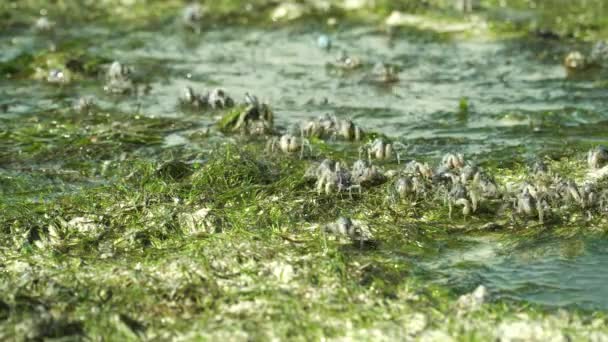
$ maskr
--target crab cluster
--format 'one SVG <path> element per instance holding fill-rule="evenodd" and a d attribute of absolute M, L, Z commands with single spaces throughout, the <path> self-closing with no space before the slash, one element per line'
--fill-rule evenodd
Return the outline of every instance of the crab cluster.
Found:
<path fill-rule="evenodd" d="M 579 185 L 574 180 L 565 178 L 550 172 L 536 172 L 530 179 L 513 187 L 514 191 L 508 192 L 505 197 L 511 200 L 516 214 L 525 217 L 537 217 L 538 221 L 542 223 L 547 215 L 552 212 L 565 212 L 572 208 L 578 208 L 584 210 L 590 215 L 592 210 L 596 209 L 601 211 L 605 211 L 606 200 L 608 199 L 608 189 L 599 192 L 596 184 L 586 181 Z"/>
<path fill-rule="evenodd" d="M 259 101 L 257 97 L 248 93 L 245 96 L 245 104 L 244 108 L 241 107 L 224 117 L 219 124 L 220 128 L 225 132 L 237 132 L 248 135 L 265 135 L 273 132 L 273 124 L 274 118 L 273 113 L 268 105 Z"/>
<path fill-rule="evenodd" d="M 552 173 L 543 162 L 537 162 L 532 167 L 532 177 L 524 181 L 499 187 L 493 178 L 481 167 L 467 160 L 460 153 L 446 153 L 434 169 L 426 163 L 412 160 L 396 170 L 384 171 L 371 162 L 395 159 L 400 165 L 401 157 L 398 151 L 406 148 L 403 144 L 379 137 L 360 146 L 359 159 L 350 167 L 344 163 L 326 159 L 319 163 L 314 163 L 306 170 L 305 177 L 314 182 L 314 187 L 319 194 L 330 194 L 346 192 L 352 195 L 353 190 L 361 192 L 363 187 L 377 186 L 391 179 L 389 190 L 390 198 L 415 203 L 435 200 L 443 202 L 448 208 L 448 215 L 451 219 L 454 207 L 458 208 L 465 218 L 475 214 L 482 208 L 484 214 L 510 212 L 512 220 L 535 218 L 542 224 L 549 215 L 563 213 L 574 207 L 584 209 L 590 214 L 593 210 L 608 211 L 608 189 L 600 190 L 597 182 L 587 181 L 580 185 L 571 179 L 566 179 Z M 300 135 L 287 133 L 281 136 L 269 138 L 266 150 L 273 151 L 277 150 L 289 154 L 299 153 L 302 158 L 307 147 L 311 150 L 310 142 L 305 137 L 341 137 L 347 140 L 360 141 L 363 131 L 350 120 L 342 120 L 330 115 L 325 115 L 300 125 Z M 260 119 L 266 121 L 263 108 L 256 98 L 248 95 L 248 108 L 240 114 L 234 125 L 234 130 L 243 128 L 251 134 L 250 127 L 257 127 L 251 123 Z M 587 161 L 592 174 L 596 177 L 608 176 L 608 148 L 598 147 L 588 152 Z"/>
<path fill-rule="evenodd" d="M 395 155 L 398 163 L 400 163 L 401 159 L 400 151 L 406 149 L 406 146 L 399 142 L 391 142 L 386 139 L 382 138 L 377 138 L 371 141 L 360 147 L 359 154 L 359 158 L 362 158 L 362 154 L 367 154 L 368 160 L 371 161 L 372 159 L 383 160 L 393 160 L 393 154 Z"/>
<path fill-rule="evenodd" d="M 496 184 L 481 168 L 465 162 L 464 157 L 460 154 L 447 153 L 442 159 L 439 165 L 433 170 L 428 164 L 415 161 L 411 161 L 405 165 L 400 176 L 396 178 L 393 187 L 393 197 L 411 201 L 433 197 L 441 199 L 448 205 L 450 218 L 453 206 L 462 207 L 462 212 L 465 217 L 476 212 L 482 200 L 490 200 L 498 197 L 498 188 Z"/>
<path fill-rule="evenodd" d="M 184 90 L 182 95 L 179 99 L 179 104 L 184 107 L 188 107 L 194 109 L 201 109 L 205 108 L 218 109 L 222 109 L 229 108 L 234 106 L 234 101 L 223 89 L 219 88 L 213 89 L 211 92 L 203 94 L 195 92 L 192 87 L 188 86 Z"/>
<path fill-rule="evenodd" d="M 403 200 L 414 201 L 431 198 L 442 199 L 448 205 L 450 218 L 454 207 L 462 207 L 462 214 L 466 217 L 477 212 L 483 203 L 487 204 L 484 209 L 490 213 L 498 213 L 510 208 L 514 219 L 518 217 L 524 219 L 535 218 L 542 224 L 548 216 L 562 214 L 572 210 L 583 210 L 589 217 L 594 212 L 608 212 L 608 188 L 602 188 L 601 182 L 588 179 L 578 183 L 572 179 L 566 178 L 550 171 L 544 163 L 536 162 L 531 168 L 531 176 L 519 183 L 508 183 L 502 188 L 480 167 L 465 161 L 461 154 L 446 154 L 438 166 L 433 170 L 428 165 L 414 161 L 408 162 L 392 184 L 392 196 Z M 587 158 L 591 175 L 608 175 L 608 149 L 600 146 L 589 151 Z"/>
<path fill-rule="evenodd" d="M 351 195 L 354 189 L 361 193 L 363 188 L 378 186 L 390 180 L 389 198 L 414 203 L 434 201 L 443 202 L 448 209 L 450 219 L 456 206 L 465 218 L 481 211 L 484 215 L 510 212 L 512 220 L 534 218 L 542 224 L 549 215 L 566 213 L 573 208 L 583 209 L 590 215 L 594 210 L 608 211 L 608 188 L 602 190 L 597 182 L 587 181 L 581 184 L 552 173 L 543 162 L 537 162 L 532 167 L 532 176 L 524 181 L 499 187 L 494 179 L 481 167 L 467 160 L 460 153 L 446 153 L 435 167 L 413 160 L 396 169 L 384 171 L 372 162 L 396 160 L 401 165 L 399 150 L 407 148 L 403 144 L 379 137 L 360 145 L 358 160 L 350 167 L 345 163 L 326 159 L 319 163 L 315 162 L 306 170 L 305 178 L 313 182 L 317 194 L 331 194 L 347 192 Z M 313 153 L 308 137 L 329 138 L 339 137 L 354 142 L 362 140 L 362 130 L 351 121 L 326 114 L 318 118 L 301 124 L 299 128 L 301 134 L 287 133 L 269 138 L 266 149 L 271 152 L 278 151 L 288 154 L 299 153 L 302 159 L 307 148 Z M 260 103 L 256 97 L 246 94 L 247 108 L 230 114 L 227 126 L 225 120 L 222 127 L 229 127 L 229 131 L 238 131 L 250 134 L 266 134 L 272 131 L 272 113 L 267 105 Z M 594 178 L 608 177 L 608 148 L 598 147 L 588 152 L 587 162 Z"/>
<path fill-rule="evenodd" d="M 358 190 L 360 193 L 362 186 L 375 185 L 385 182 L 386 177 L 382 171 L 376 167 L 362 160 L 356 161 L 350 171 L 347 165 L 328 159 L 326 159 L 318 164 L 314 164 L 309 167 L 305 174 L 306 179 L 315 180 L 315 187 L 318 193 L 332 194 L 347 191 L 352 194 L 352 190 Z"/>
<path fill-rule="evenodd" d="M 104 86 L 104 90 L 111 93 L 120 94 L 127 93 L 133 89 L 133 85 L 132 76 L 133 71 L 129 66 L 124 65 L 117 61 L 114 61 L 108 69 L 106 76 L 106 85 Z"/>
<path fill-rule="evenodd" d="M 300 125 L 300 131 L 302 136 L 306 137 L 329 138 L 339 137 L 349 141 L 360 141 L 363 136 L 363 132 L 361 128 L 348 119 L 340 119 L 327 113 L 319 118 L 307 121 Z"/>

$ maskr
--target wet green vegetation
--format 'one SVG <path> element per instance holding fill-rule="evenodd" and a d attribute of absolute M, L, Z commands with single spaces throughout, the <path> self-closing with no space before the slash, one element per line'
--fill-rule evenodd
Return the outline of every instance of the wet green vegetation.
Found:
<path fill-rule="evenodd" d="M 462 230 L 478 230 L 495 215 L 481 213 L 467 220 L 459 216 L 450 221 L 441 199 L 418 203 L 393 202 L 388 195 L 391 182 L 354 193 L 319 194 L 303 176 L 311 160 L 265 150 L 266 139 L 232 136 L 237 142 L 224 141 L 211 132 L 198 137 L 198 124 L 188 120 L 163 120 L 125 113 L 110 114 L 95 110 L 83 115 L 67 110 L 3 120 L 3 147 L 2 200 L 4 337 L 103 336 L 111 338 L 216 338 L 223 336 L 266 339 L 273 337 L 335 337 L 372 338 L 379 334 L 388 338 L 447 334 L 480 339 L 491 337 L 500 323 L 521 320 L 518 311 L 526 312 L 528 324 L 547 325 L 555 335 L 563 322 L 568 321 L 568 335 L 588 337 L 603 317 L 594 315 L 586 322 L 563 312 L 558 316 L 521 304 L 500 301 L 456 317 L 455 295 L 471 286 L 460 282 L 455 293 L 432 283 L 433 275 L 417 264 L 451 245 L 456 247 Z M 366 245 L 325 234 L 319 225 L 332 221 L 339 215 L 364 219 L 373 226 L 374 242 Z M 347 153 L 339 146 L 350 143 L 316 141 L 313 146 L 324 155 L 338 156 L 349 163 L 358 158 L 356 149 Z M 580 222 L 558 221 L 529 227 L 494 228 L 510 236 L 519 230 L 543 232 L 569 226 L 568 235 Z M 193 145 L 167 147 L 161 138 L 177 131 L 192 131 Z M 524 168 L 493 171 L 506 178 L 520 177 Z M 570 174 L 585 164 L 574 162 Z M 566 158 L 551 165 L 568 165 Z M 393 161 L 383 166 L 398 167 Z"/>
<path fill-rule="evenodd" d="M 378 1 L 361 7 L 307 2 L 286 5 L 268 1 L 206 1 L 205 21 L 184 27 L 182 1 L 55 2 L 26 0 L 0 3 L 1 43 L 0 78 L 0 340 L 221 340 L 450 340 L 528 339 L 549 340 L 602 340 L 608 338 L 605 313 L 608 307 L 592 296 L 578 298 L 579 288 L 559 290 L 563 269 L 580 269 L 576 275 L 593 287 L 605 280 L 586 264 L 602 262 L 606 228 L 605 180 L 595 181 L 597 201 L 551 196 L 543 213 L 521 214 L 514 197 L 523 181 L 551 188 L 557 175 L 580 185 L 590 177 L 586 151 L 608 141 L 605 136 L 605 70 L 598 67 L 589 74 L 568 75 L 560 64 L 570 49 L 590 50 L 593 40 L 603 38 L 603 2 L 590 0 L 585 8 L 517 1 L 502 9 L 493 1 L 483 1 L 475 13 L 463 15 L 443 1 Z M 415 160 L 436 170 L 448 152 L 465 154 L 466 161 L 476 163 L 499 190 L 496 196 L 484 195 L 476 210 L 467 214 L 447 188 L 431 176 L 424 178 L 424 190 L 401 195 L 395 190 L 408 162 Z M 401 156 L 371 161 L 381 174 L 356 184 L 310 174 L 327 157 L 350 170 L 358 159 L 387 154 L 374 149 L 376 138 L 391 144 Z M 343 50 L 363 60 L 355 69 L 314 45 L 318 32 L 328 32 Z M 235 98 L 236 106 L 212 105 L 207 92 L 183 102 L 183 86 L 210 90 L 221 85 Z M 282 133 L 290 132 L 299 138 L 301 124 L 312 124 L 308 139 L 288 148 L 282 145 Z M 422 18 L 417 28 L 408 16 L 387 30 L 386 18 L 396 11 Z M 435 30 L 437 23 L 469 23 L 483 20 L 488 26 L 462 26 L 457 30 Z M 55 25 L 50 31 L 31 27 L 42 11 Z M 373 66 L 377 59 L 395 66 L 398 81 L 383 68 L 379 75 Z M 333 131 L 318 130 L 326 112 L 336 115 Z M 339 229 L 339 217 L 348 217 L 361 226 Z M 116 59 L 135 69 L 121 68 L 112 76 L 108 71 Z M 475 300 L 476 286 L 487 285 L 489 294 Z M 550 274 L 552 291 L 543 286 L 543 274 Z M 247 93 L 262 94 L 268 102 L 253 100 Z M 103 91 L 116 80 L 120 92 Z M 544 172 L 534 170 L 538 160 L 547 166 Z M 523 272 L 501 282 L 515 269 Z"/>

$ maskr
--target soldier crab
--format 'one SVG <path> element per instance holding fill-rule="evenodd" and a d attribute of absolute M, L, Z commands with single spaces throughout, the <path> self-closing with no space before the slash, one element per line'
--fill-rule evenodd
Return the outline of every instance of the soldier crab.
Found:
<path fill-rule="evenodd" d="M 395 153 L 397 158 L 397 162 L 400 163 L 401 160 L 400 153 L 394 150 L 394 148 L 401 150 L 407 148 L 402 143 L 396 142 L 389 142 L 386 140 L 381 138 L 377 138 L 370 142 L 369 142 L 360 148 L 360 159 L 362 153 L 367 153 L 368 158 L 371 162 L 372 157 L 378 160 L 385 160 L 392 159 L 393 155 L 393 151 Z"/>
<path fill-rule="evenodd" d="M 539 191 L 533 186 L 528 184 L 524 186 L 521 192 L 514 201 L 515 212 L 520 215 L 527 216 L 537 216 L 539 221 L 541 224 L 544 222 L 545 212 L 547 211 L 548 207 L 545 194 Z"/>
<path fill-rule="evenodd" d="M 184 26 L 196 32 L 200 30 L 201 23 L 204 15 L 203 9 L 201 5 L 197 3 L 192 3 L 184 8 L 182 12 L 182 22 Z"/>
<path fill-rule="evenodd" d="M 294 153 L 300 150 L 300 158 L 304 157 L 305 148 L 307 147 L 312 155 L 312 148 L 308 139 L 302 138 L 289 134 L 285 134 L 280 137 L 273 137 L 268 141 L 267 146 L 267 150 L 272 152 L 277 148 L 281 151 L 285 153 Z"/>
<path fill-rule="evenodd" d="M 441 164 L 448 169 L 460 169 L 464 167 L 465 165 L 464 157 L 462 154 L 458 154 L 448 153 L 442 158 Z"/>
<path fill-rule="evenodd" d="M 179 99 L 180 105 L 186 107 L 190 107 L 194 109 L 199 109 L 207 106 L 208 102 L 207 99 L 207 95 L 198 94 L 194 91 L 192 87 L 188 86 L 184 90 L 182 95 Z"/>
<path fill-rule="evenodd" d="M 117 61 L 114 61 L 110 66 L 107 72 L 107 82 L 105 86 L 104 85 L 104 90 L 111 93 L 125 93 L 131 91 L 133 87 L 133 83 L 131 79 L 132 69 L 124 65 Z"/>
<path fill-rule="evenodd" d="M 234 103 L 233 99 L 229 96 L 227 94 L 224 90 L 220 88 L 215 88 L 217 89 L 212 90 L 207 97 L 207 103 L 211 108 L 216 109 L 220 109 L 233 107 Z M 254 97 L 254 101 L 258 107 L 257 98 Z M 245 96 L 250 97 L 250 95 L 248 94 Z M 248 103 L 252 103 L 249 100 Z"/>
<path fill-rule="evenodd" d="M 87 97 L 81 97 L 74 103 L 73 108 L 75 111 L 83 113 L 88 112 L 93 108 L 95 107 L 95 102 L 93 98 L 89 96 L 85 96 Z"/>
<path fill-rule="evenodd" d="M 602 146 L 598 146 L 588 152 L 587 156 L 587 160 L 588 164 L 591 169 L 597 169 L 601 168 L 608 163 L 608 148 Z"/>
<path fill-rule="evenodd" d="M 363 132 L 359 127 L 355 125 L 352 121 L 347 119 L 339 120 L 335 121 L 336 130 L 335 134 L 340 137 L 346 140 L 353 141 L 359 141 L 362 137 Z"/>
<path fill-rule="evenodd" d="M 353 220 L 349 218 L 345 217 L 340 217 L 334 222 L 328 224 L 324 226 L 323 231 L 329 233 L 340 236 L 347 236 L 352 240 L 358 242 L 362 244 L 373 240 L 373 236 L 368 226 L 359 220 Z"/>
<path fill-rule="evenodd" d="M 363 160 L 358 160 L 353 164 L 352 171 L 352 178 L 354 183 L 360 185 L 376 185 L 383 182 L 387 179 L 380 170 L 373 165 Z"/>
<path fill-rule="evenodd" d="M 229 108 L 234 106 L 234 101 L 223 89 L 219 88 L 213 89 L 209 94 L 197 94 L 191 86 L 187 86 L 179 100 L 180 105 L 190 107 L 194 109 L 199 109 L 209 107 L 213 109 L 222 109 Z"/>
<path fill-rule="evenodd" d="M 476 193 L 467 189 L 461 184 L 457 183 L 452 188 L 448 194 L 447 199 L 449 211 L 449 218 L 453 217 L 452 216 L 452 209 L 454 205 L 463 207 L 462 212 L 465 218 L 469 215 L 473 213 L 477 210 L 478 202 L 479 199 Z"/>
<path fill-rule="evenodd" d="M 69 72 L 59 69 L 53 69 L 48 72 L 48 74 L 46 78 L 47 82 L 57 84 L 65 84 L 69 83 L 71 78 Z"/>
<path fill-rule="evenodd" d="M 410 175 L 417 175 L 422 177 L 426 179 L 430 179 L 433 175 L 433 171 L 430 166 L 426 163 L 421 163 L 417 161 L 413 160 L 411 161 L 405 165 L 404 172 Z"/>
<path fill-rule="evenodd" d="M 377 63 L 372 70 L 371 77 L 371 81 L 383 84 L 388 84 L 398 82 L 399 80 L 397 67 L 393 65 L 385 63 Z"/>
<path fill-rule="evenodd" d="M 331 193 L 338 192 L 347 191 L 351 194 L 353 189 L 357 189 L 361 190 L 361 186 L 358 184 L 354 184 L 351 173 L 338 162 L 327 159 L 321 163 L 316 165 L 312 165 L 305 173 L 305 177 L 311 179 L 316 180 L 315 187 L 318 193 L 333 194 Z"/>

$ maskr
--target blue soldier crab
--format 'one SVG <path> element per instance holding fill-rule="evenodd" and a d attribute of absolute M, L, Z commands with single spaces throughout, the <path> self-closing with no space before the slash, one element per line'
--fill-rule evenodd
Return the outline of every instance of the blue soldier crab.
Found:
<path fill-rule="evenodd" d="M 312 148 L 308 139 L 303 138 L 299 137 L 289 134 L 285 134 L 280 137 L 274 137 L 270 138 L 267 144 L 267 150 L 272 152 L 276 149 L 289 154 L 294 153 L 300 151 L 300 158 L 304 157 L 305 148 L 308 148 L 312 155 Z"/>
<path fill-rule="evenodd" d="M 181 17 L 183 25 L 188 28 L 196 32 L 199 32 L 202 21 L 204 14 L 203 8 L 200 4 L 196 3 L 192 3 L 184 8 L 182 12 L 182 17 Z"/>
<path fill-rule="evenodd" d="M 106 77 L 107 81 L 104 88 L 107 92 L 116 93 L 125 93 L 131 91 L 133 88 L 133 83 L 131 77 L 132 73 L 132 69 L 129 67 L 124 65 L 117 61 L 114 61 L 108 69 Z"/>
<path fill-rule="evenodd" d="M 362 243 L 369 242 L 374 238 L 369 227 L 360 220 L 355 220 L 345 217 L 340 217 L 334 222 L 328 224 L 323 227 L 323 231 L 329 233 L 340 236 L 345 236 L 350 238 L 351 240 Z"/>
<path fill-rule="evenodd" d="M 598 146 L 588 152 L 587 156 L 587 160 L 589 167 L 594 170 L 599 169 L 608 164 L 608 148 L 602 146 Z"/>
<path fill-rule="evenodd" d="M 186 86 L 179 100 L 180 105 L 190 107 L 194 109 L 198 109 L 206 107 L 208 103 L 207 95 L 198 94 L 194 91 L 192 87 Z"/>
<path fill-rule="evenodd" d="M 339 193 L 347 190 L 352 195 L 352 190 L 357 189 L 361 192 L 361 186 L 353 182 L 352 176 L 348 169 L 344 168 L 341 163 L 326 159 L 321 164 L 314 164 L 309 167 L 305 174 L 305 178 L 316 180 L 315 187 L 319 194 L 324 193 L 326 194 Z"/>
<path fill-rule="evenodd" d="M 339 137 L 346 140 L 353 141 L 359 141 L 363 136 L 363 132 L 361 128 L 348 119 L 338 119 L 337 117 L 327 114 L 316 119 L 310 120 L 303 123 L 300 126 L 301 135 L 307 137 L 315 137 L 322 138 Z"/>
<path fill-rule="evenodd" d="M 406 149 L 406 146 L 399 142 L 390 142 L 382 138 L 377 138 L 370 142 L 369 142 L 360 148 L 360 158 L 362 153 L 367 153 L 368 158 L 371 162 L 372 157 L 378 160 L 388 160 L 393 158 L 393 152 L 396 156 L 397 162 L 400 163 L 401 157 L 399 150 L 403 150 Z"/>

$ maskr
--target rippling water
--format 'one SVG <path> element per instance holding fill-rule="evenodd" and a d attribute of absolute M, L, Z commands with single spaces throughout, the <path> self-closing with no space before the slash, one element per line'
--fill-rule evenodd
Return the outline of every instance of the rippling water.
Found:
<path fill-rule="evenodd" d="M 184 86 L 191 85 L 200 90 L 220 86 L 241 101 L 246 92 L 253 92 L 273 105 L 278 113 L 279 124 L 286 126 L 327 112 L 353 118 L 364 127 L 406 140 L 421 139 L 455 139 L 443 144 L 458 144 L 455 148 L 471 154 L 490 151 L 507 146 L 529 146 L 532 152 L 552 146 L 561 146 L 563 139 L 601 139 L 598 126 L 605 129 L 607 99 L 604 86 L 597 82 L 603 78 L 601 73 L 577 80 L 568 80 L 560 61 L 571 47 L 561 42 L 536 40 L 512 40 L 492 41 L 439 39 L 406 30 L 391 36 L 374 28 L 346 28 L 331 34 L 335 47 L 328 52 L 317 47 L 315 42 L 320 31 L 314 26 L 265 30 L 240 28 L 213 30 L 198 35 L 186 34 L 171 24 L 156 32 L 144 31 L 124 33 L 92 28 L 80 32 L 60 31 L 55 39 L 57 46 L 88 37 L 87 52 L 133 65 L 151 86 L 151 93 L 137 97 L 117 97 L 104 94 L 99 80 L 85 80 L 61 89 L 35 81 L 0 81 L 0 91 L 10 104 L 7 115 L 65 106 L 81 95 L 96 95 L 106 107 L 130 111 L 138 110 L 147 115 L 174 116 L 183 115 L 176 109 L 176 101 Z M 31 33 L 24 33 L 1 45 L 0 60 L 9 60 L 21 53 L 43 50 L 48 44 L 45 37 L 31 37 Z M 367 81 L 372 65 L 380 61 L 400 66 L 400 83 L 382 86 Z M 367 66 L 351 73 L 342 73 L 327 67 L 341 51 L 359 57 Z M 459 100 L 467 97 L 472 109 L 465 119 L 457 115 Z M 412 149 L 412 153 L 433 153 L 438 147 Z"/>
<path fill-rule="evenodd" d="M 608 310 L 608 274 L 604 271 L 608 263 L 608 238 L 542 239 L 516 246 L 499 242 L 501 240 L 485 238 L 471 242 L 467 247 L 449 251 L 438 260 L 426 264 L 429 268 L 442 274 L 438 281 L 448 284 L 457 284 L 464 288 L 483 284 L 498 298 L 503 298 L 529 301 L 533 303 L 556 307 L 573 306 L 596 310 Z"/>

